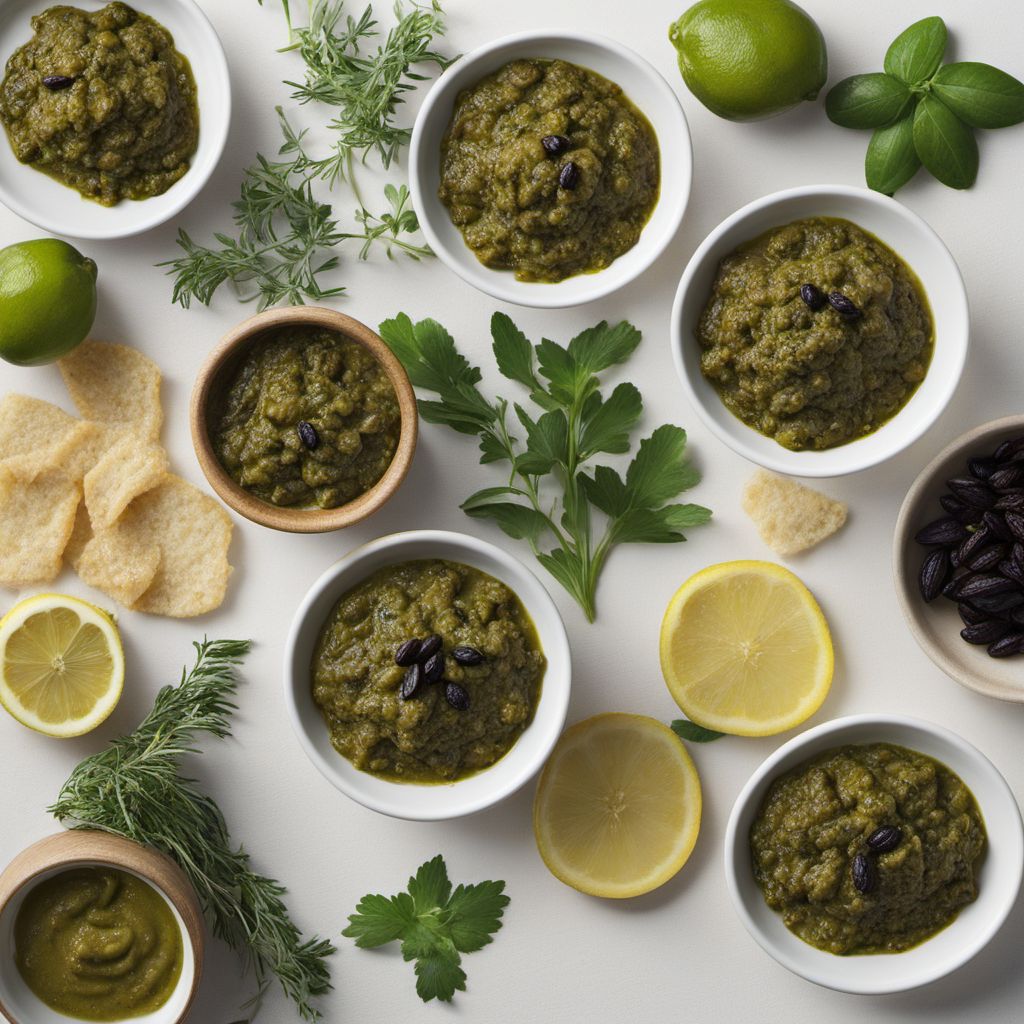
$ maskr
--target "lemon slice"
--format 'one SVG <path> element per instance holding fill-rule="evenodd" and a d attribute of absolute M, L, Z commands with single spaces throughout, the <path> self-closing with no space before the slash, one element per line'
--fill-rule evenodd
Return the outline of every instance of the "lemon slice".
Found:
<path fill-rule="evenodd" d="M 779 565 L 761 561 L 734 561 L 711 566 L 692 576 L 674 595 L 665 613 L 660 634 L 661 668 L 672 696 L 690 720 L 711 729 L 737 735 L 765 737 L 799 725 L 819 708 L 830 688 L 834 668 L 833 649 L 828 625 L 814 597 L 795 575 Z"/>
<path fill-rule="evenodd" d="M 653 890 L 673 877 L 688 859 L 698 836 L 701 816 L 701 787 L 695 767 L 679 738 L 666 725 L 645 716 L 609 712 L 582 721 L 565 731 L 543 769 L 534 802 L 534 830 L 539 852 L 550 871 L 564 883 L 584 893 L 609 898 L 634 897 Z"/>
<path fill-rule="evenodd" d="M 124 659 L 119 633 L 111 618 L 99 608 L 76 598 L 57 594 L 43 594 L 21 601 L 0 620 L 0 702 L 20 723 L 49 736 L 67 738 L 91 731 L 108 717 L 120 698 L 124 677 Z"/>

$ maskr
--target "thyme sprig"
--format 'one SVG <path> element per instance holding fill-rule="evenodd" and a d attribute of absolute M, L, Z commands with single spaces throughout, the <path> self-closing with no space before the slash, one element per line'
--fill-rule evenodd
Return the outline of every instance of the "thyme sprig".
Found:
<path fill-rule="evenodd" d="M 304 1021 L 319 1021 L 320 1013 L 310 1001 L 331 989 L 326 957 L 335 951 L 329 941 L 316 937 L 304 940 L 281 898 L 286 890 L 276 881 L 252 871 L 248 854 L 232 843 L 224 817 L 216 803 L 199 789 L 195 781 L 180 774 L 183 757 L 197 752 L 196 737 L 203 733 L 228 737 L 236 685 L 235 668 L 249 649 L 249 641 L 207 640 L 196 644 L 196 663 L 177 685 L 162 688 L 150 712 L 134 732 L 113 741 L 106 749 L 83 760 L 68 778 L 50 812 L 71 827 L 103 830 L 156 848 L 175 859 L 195 887 L 215 935 L 240 952 L 259 985 L 255 1006 L 274 975 Z"/>

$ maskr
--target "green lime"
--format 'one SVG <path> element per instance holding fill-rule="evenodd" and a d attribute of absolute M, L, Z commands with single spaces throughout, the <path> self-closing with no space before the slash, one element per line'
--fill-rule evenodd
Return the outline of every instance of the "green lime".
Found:
<path fill-rule="evenodd" d="M 68 353 L 84 339 L 92 327 L 97 305 L 96 264 L 67 243 L 57 239 L 47 238 L 14 244 L 0 250 L 0 357 L 12 363 L 27 366 L 49 363 Z"/>
<path fill-rule="evenodd" d="M 808 14 L 790 0 L 700 0 L 669 28 L 669 37 L 678 52 L 678 60 L 683 79 L 693 94 L 714 113 L 729 120 L 746 121 L 770 117 L 817 96 L 827 80 L 827 50 L 821 31 Z"/>

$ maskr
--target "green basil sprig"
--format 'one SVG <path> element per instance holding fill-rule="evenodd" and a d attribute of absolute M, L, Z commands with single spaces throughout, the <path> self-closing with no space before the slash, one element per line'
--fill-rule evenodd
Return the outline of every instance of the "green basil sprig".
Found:
<path fill-rule="evenodd" d="M 1024 121 L 1024 83 L 994 66 L 978 62 L 942 63 L 948 40 L 947 27 L 940 17 L 928 17 L 911 25 L 891 43 L 884 59 L 884 71 L 852 76 L 835 85 L 826 98 L 826 113 L 835 124 L 852 129 L 874 129 L 864 162 L 868 187 L 891 196 L 911 179 L 922 165 L 943 184 L 956 189 L 969 188 L 976 180 L 979 160 L 974 128 L 1002 128 Z"/>

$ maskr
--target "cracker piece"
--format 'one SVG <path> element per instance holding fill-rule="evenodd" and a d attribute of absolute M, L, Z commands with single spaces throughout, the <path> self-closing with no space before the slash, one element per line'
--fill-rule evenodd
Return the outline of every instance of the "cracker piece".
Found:
<path fill-rule="evenodd" d="M 118 529 L 139 546 L 157 548 L 160 553 L 160 564 L 152 584 L 131 607 L 136 610 L 175 617 L 190 617 L 213 610 L 223 602 L 231 569 L 226 558 L 233 528 L 229 516 L 217 502 L 180 477 L 168 475 L 160 484 L 133 500 L 118 522 Z"/>
<path fill-rule="evenodd" d="M 118 344 L 87 340 L 57 362 L 74 404 L 84 418 L 131 428 L 141 438 L 153 442 L 159 437 L 163 416 L 160 400 L 161 375 L 156 365 L 136 349 Z"/>
<path fill-rule="evenodd" d="M 8 393 L 0 402 L 0 460 L 23 455 L 57 451 L 77 428 L 80 421 L 54 404 L 37 398 L 17 393 Z"/>
<path fill-rule="evenodd" d="M 793 555 L 817 545 L 839 530 L 847 520 L 847 506 L 795 481 L 760 469 L 747 484 L 742 499 L 742 508 L 755 523 L 763 541 L 776 553 L 783 556 Z"/>
<path fill-rule="evenodd" d="M 88 473 L 113 445 L 126 435 L 124 428 L 87 420 L 80 420 L 55 453 L 54 462 L 73 479 L 82 482 Z"/>
<path fill-rule="evenodd" d="M 60 572 L 63 553 L 72 532 L 81 495 L 81 487 L 60 470 L 52 467 L 39 470 L 30 457 L 19 456 L 0 462 L 0 584 L 13 588 L 52 581 Z"/>
<path fill-rule="evenodd" d="M 159 484 L 169 474 L 169 464 L 166 452 L 157 444 L 140 444 L 132 435 L 125 435 L 110 447 L 84 478 L 84 497 L 93 530 L 99 532 L 113 525 L 133 499 Z"/>
<path fill-rule="evenodd" d="M 78 560 L 77 571 L 83 582 L 101 591 L 125 606 L 132 606 L 152 584 L 160 564 L 160 550 L 156 545 L 142 546 L 132 534 L 120 530 L 116 525 L 96 533 L 84 545 Z"/>
<path fill-rule="evenodd" d="M 66 562 L 78 573 L 81 557 L 84 549 L 93 536 L 93 532 L 89 515 L 85 502 L 81 501 L 77 509 L 73 529 L 63 554 Z"/>

